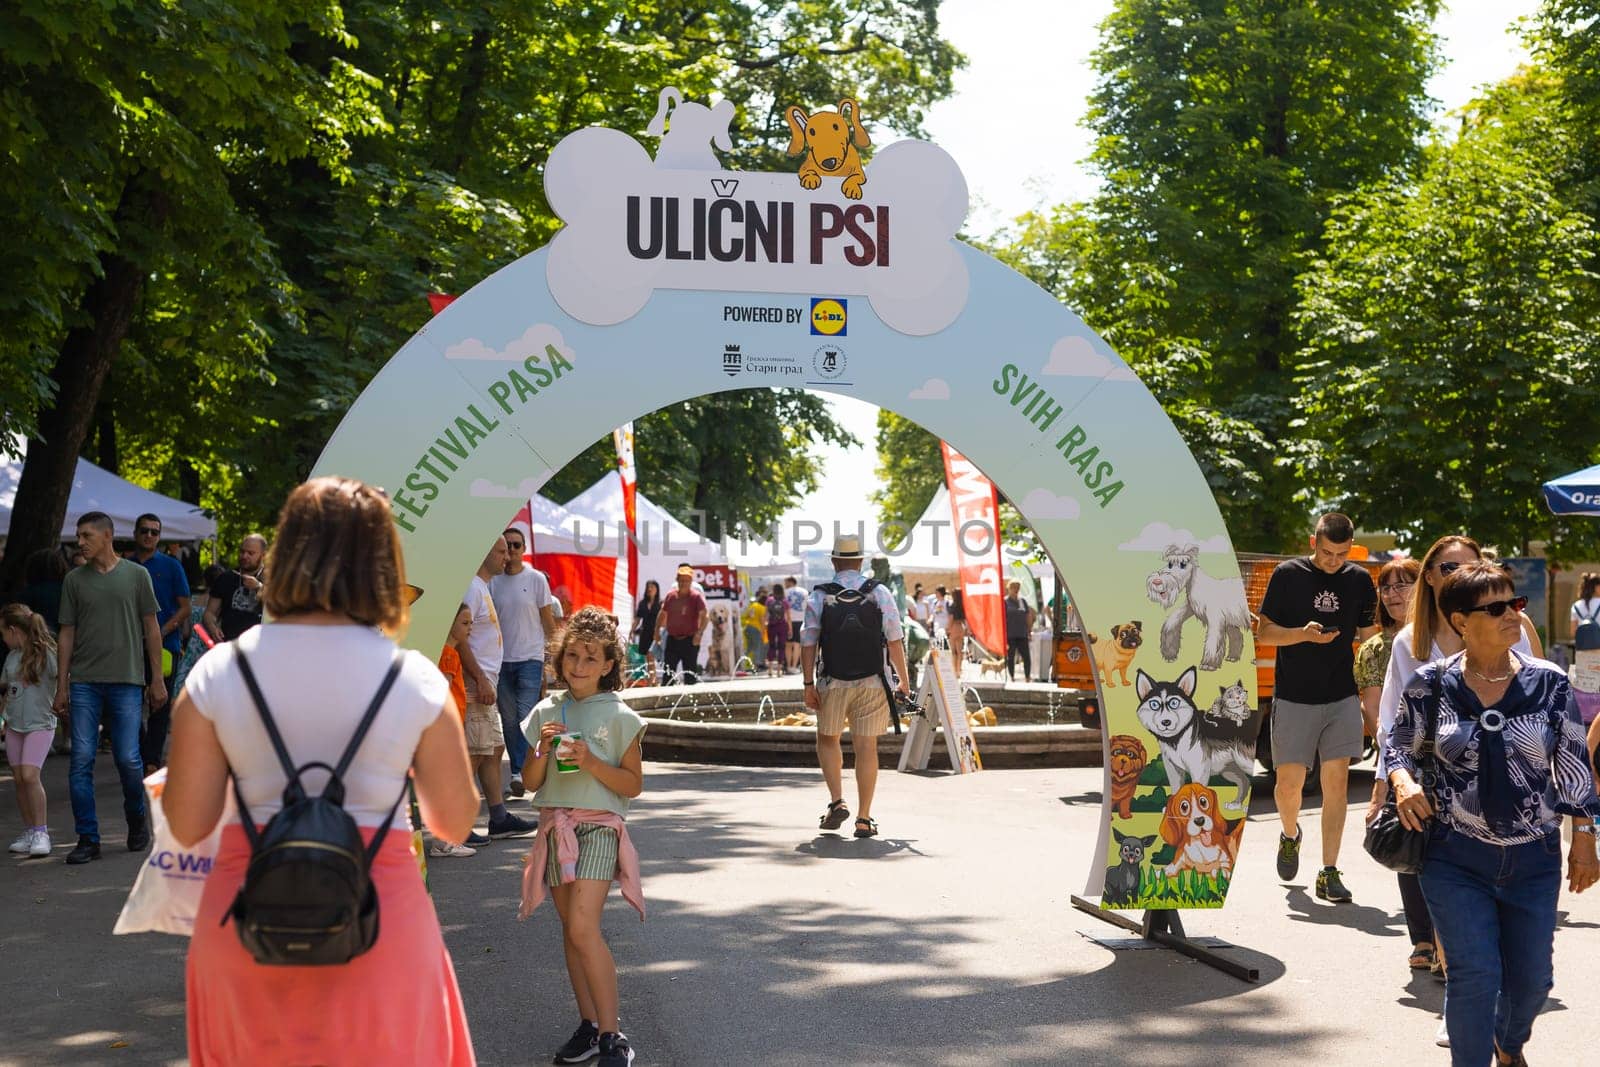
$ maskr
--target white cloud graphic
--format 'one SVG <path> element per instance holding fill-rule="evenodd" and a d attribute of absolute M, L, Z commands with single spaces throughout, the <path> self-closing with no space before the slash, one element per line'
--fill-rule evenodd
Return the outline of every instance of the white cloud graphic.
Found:
<path fill-rule="evenodd" d="M 1074 497 L 1058 495 L 1046 488 L 1036 488 L 1028 493 L 1021 502 L 1021 510 L 1028 518 L 1052 520 L 1076 520 L 1080 514 L 1080 505 Z"/>
<path fill-rule="evenodd" d="M 909 395 L 910 400 L 949 400 L 951 396 L 950 387 L 945 380 L 938 378 L 930 378 L 919 387 L 913 390 Z"/>
<path fill-rule="evenodd" d="M 506 487 L 482 478 L 474 479 L 469 488 L 469 496 L 477 498 L 527 500 L 534 496 L 552 475 L 553 471 L 547 469 L 524 479 L 516 487 Z"/>
<path fill-rule="evenodd" d="M 1170 544 L 1197 544 L 1201 553 L 1231 553 L 1231 547 L 1226 535 L 1220 534 L 1204 540 L 1197 537 L 1188 529 L 1181 528 L 1175 529 L 1166 523 L 1157 521 L 1147 524 L 1136 538 L 1117 547 L 1123 551 L 1162 551 Z"/>
<path fill-rule="evenodd" d="M 458 360 L 521 362 L 531 355 L 544 353 L 547 345 L 553 345 L 569 363 L 575 358 L 573 352 L 565 343 L 560 331 L 553 325 L 541 323 L 531 327 L 501 350 L 497 350 L 477 338 L 469 338 L 448 347 L 445 352 L 446 359 Z"/>
<path fill-rule="evenodd" d="M 1119 361 L 1115 361 L 1096 351 L 1089 339 L 1080 335 L 1071 335 L 1059 339 L 1052 347 L 1048 360 L 1041 374 L 1049 376 L 1087 377 L 1115 381 L 1135 381 L 1137 377 L 1129 367 Z"/>

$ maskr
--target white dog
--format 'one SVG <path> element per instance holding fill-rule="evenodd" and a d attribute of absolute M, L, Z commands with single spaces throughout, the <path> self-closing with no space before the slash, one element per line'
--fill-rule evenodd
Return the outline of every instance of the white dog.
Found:
<path fill-rule="evenodd" d="M 732 145 L 728 130 L 735 113 L 732 101 L 722 100 L 710 108 L 698 103 L 686 102 L 676 88 L 668 87 L 660 91 L 657 111 L 646 131 L 648 135 L 662 138 L 655 155 L 655 165 L 660 168 L 699 170 L 719 170 L 721 165 L 708 145 L 713 143 L 723 151 L 732 151 Z M 667 124 L 670 114 L 670 130 Z"/>
<path fill-rule="evenodd" d="M 1192 616 L 1205 627 L 1206 637 L 1198 669 L 1212 671 L 1219 669 L 1225 654 L 1228 660 L 1236 661 L 1242 658 L 1245 634 L 1250 630 L 1250 615 L 1241 578 L 1217 579 L 1205 574 L 1198 565 L 1199 548 L 1196 544 L 1173 545 L 1164 550 L 1164 569 L 1147 578 L 1147 592 L 1151 599 L 1170 608 L 1175 604 L 1180 593 L 1185 594 L 1184 603 L 1168 615 L 1161 628 L 1160 650 L 1165 661 L 1174 662 L 1179 658 L 1182 625 Z"/>

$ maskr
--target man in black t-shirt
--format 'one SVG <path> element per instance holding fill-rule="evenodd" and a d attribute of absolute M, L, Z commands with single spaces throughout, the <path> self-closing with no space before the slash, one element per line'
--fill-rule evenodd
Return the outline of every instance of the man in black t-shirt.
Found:
<path fill-rule="evenodd" d="M 253 532 L 241 541 L 239 570 L 226 572 L 217 579 L 208 591 L 208 601 L 202 624 L 218 640 L 232 641 L 263 620 L 261 593 L 264 582 L 264 559 L 267 545 L 265 537 Z"/>
<path fill-rule="evenodd" d="M 1318 898 L 1335 902 L 1349 902 L 1352 894 L 1343 886 L 1337 864 L 1347 808 L 1348 766 L 1363 751 L 1363 723 L 1354 672 L 1354 645 L 1376 633 L 1376 590 L 1367 570 L 1348 561 L 1355 528 L 1346 516 L 1332 512 L 1318 519 L 1312 556 L 1285 561 L 1273 571 L 1262 605 L 1257 640 L 1277 647 L 1275 692 L 1272 717 L 1272 748 L 1277 777 L 1275 794 L 1282 827 L 1277 865 L 1280 880 L 1292 880 L 1298 871 L 1301 836 L 1298 819 L 1306 776 L 1317 757 L 1321 757 L 1323 865 L 1315 883 Z"/>

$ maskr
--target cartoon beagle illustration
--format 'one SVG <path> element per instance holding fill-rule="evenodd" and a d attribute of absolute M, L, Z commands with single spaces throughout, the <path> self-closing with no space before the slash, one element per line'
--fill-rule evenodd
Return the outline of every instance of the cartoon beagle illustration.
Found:
<path fill-rule="evenodd" d="M 817 189 L 823 176 L 842 178 L 842 192 L 849 199 L 860 199 L 866 178 L 858 149 L 871 145 L 870 139 L 860 120 L 859 107 L 854 99 L 844 98 L 839 103 L 837 111 L 819 111 L 809 115 L 800 106 L 791 106 L 785 114 L 793 135 L 786 153 L 791 156 L 805 155 L 799 173 L 802 188 Z"/>
<path fill-rule="evenodd" d="M 1169 799 L 1159 828 L 1162 839 L 1175 849 L 1173 861 L 1165 867 L 1166 876 L 1173 877 L 1186 868 L 1204 875 L 1230 874 L 1235 862 L 1244 823 L 1243 818 L 1230 825 L 1221 818 L 1217 792 L 1208 786 L 1192 782 L 1179 787 Z"/>

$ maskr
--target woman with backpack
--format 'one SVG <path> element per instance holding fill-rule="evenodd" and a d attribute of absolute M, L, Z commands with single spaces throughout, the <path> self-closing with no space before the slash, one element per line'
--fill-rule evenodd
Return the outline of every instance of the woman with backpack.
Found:
<path fill-rule="evenodd" d="M 397 651 L 395 640 L 408 620 L 404 563 L 389 504 L 380 490 L 346 478 L 318 478 L 292 491 L 281 512 L 262 599 L 271 620 L 199 660 L 176 704 L 164 807 L 173 836 L 185 847 L 206 838 L 221 816 L 231 773 L 242 820 L 225 826 L 197 916 L 186 967 L 188 1053 L 192 1064 L 471 1064 L 476 1062 L 456 979 L 397 804 L 412 775 L 425 824 L 441 840 L 460 843 L 470 831 L 478 809 L 459 716 L 444 676 L 421 653 Z M 335 784 L 327 768 L 345 764 Z"/>
<path fill-rule="evenodd" d="M 1579 596 L 1571 606 L 1571 622 L 1575 640 L 1579 631 L 1587 622 L 1600 627 L 1600 573 L 1590 573 L 1581 575 Z"/>

